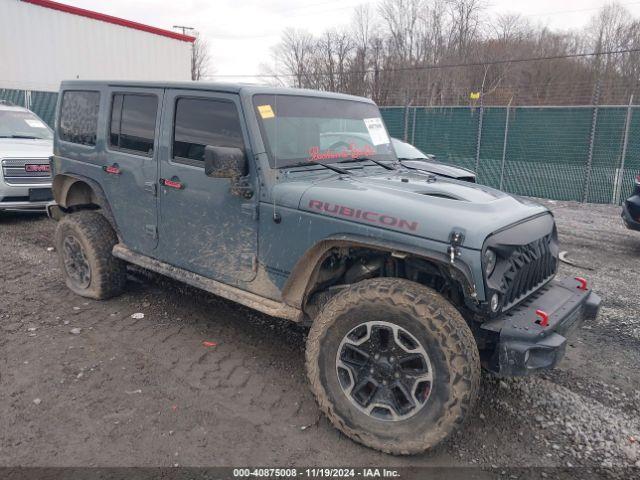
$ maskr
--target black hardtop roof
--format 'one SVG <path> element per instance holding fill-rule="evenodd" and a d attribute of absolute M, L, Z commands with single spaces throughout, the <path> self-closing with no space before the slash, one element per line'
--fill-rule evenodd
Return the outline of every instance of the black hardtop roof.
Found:
<path fill-rule="evenodd" d="M 308 96 L 349 100 L 373 103 L 369 98 L 338 93 L 315 90 L 266 86 L 264 85 L 236 83 L 208 82 L 193 81 L 189 82 L 132 81 L 118 80 L 114 81 L 102 80 L 66 80 L 61 83 L 60 91 L 78 88 L 100 88 L 104 87 L 141 88 L 164 88 L 210 91 L 239 94 L 245 96 L 249 96 L 257 94 L 275 94 Z"/>

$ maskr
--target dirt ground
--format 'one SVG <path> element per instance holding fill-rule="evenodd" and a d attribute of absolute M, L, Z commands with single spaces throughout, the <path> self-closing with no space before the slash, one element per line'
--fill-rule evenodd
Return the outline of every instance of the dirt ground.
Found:
<path fill-rule="evenodd" d="M 545 202 L 556 212 L 562 248 L 582 267 L 561 266 L 561 275 L 586 276 L 605 302 L 600 318 L 577 333 L 560 368 L 540 377 L 500 381 L 485 374 L 479 406 L 462 431 L 433 452 L 413 457 L 393 457 L 359 446 L 341 435 L 320 413 L 308 389 L 303 366 L 305 330 L 163 278 L 139 272 L 132 273 L 125 296 L 107 301 L 90 301 L 72 294 L 63 284 L 52 242 L 54 223 L 41 215 L 0 213 L 0 466 L 202 466 L 257 465 L 290 466 L 328 465 L 441 466 L 461 465 L 493 467 L 550 466 L 640 466 L 640 295 L 640 233 L 624 229 L 618 207 L 555 202 Z M 145 318 L 131 318 L 141 312 Z"/>

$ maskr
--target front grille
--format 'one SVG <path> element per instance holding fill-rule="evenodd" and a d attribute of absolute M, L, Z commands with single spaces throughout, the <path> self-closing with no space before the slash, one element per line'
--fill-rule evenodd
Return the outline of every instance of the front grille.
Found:
<path fill-rule="evenodd" d="M 553 233 L 550 234 L 524 246 L 519 246 L 515 248 L 508 260 L 509 265 L 503 277 L 504 305 L 503 309 L 505 310 L 516 304 L 528 295 L 537 289 L 553 277 L 557 269 L 557 260 L 553 254 L 551 246 L 553 241 Z"/>
<path fill-rule="evenodd" d="M 30 158 L 28 159 L 22 158 L 20 159 L 2 159 L 2 176 L 6 184 L 11 185 L 39 185 L 48 184 L 52 181 L 50 171 L 27 171 L 26 165 L 49 166 L 49 162 L 48 158 Z"/>

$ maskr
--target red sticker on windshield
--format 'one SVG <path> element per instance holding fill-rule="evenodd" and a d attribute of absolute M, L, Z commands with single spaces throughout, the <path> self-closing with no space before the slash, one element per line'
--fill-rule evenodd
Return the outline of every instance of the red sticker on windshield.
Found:
<path fill-rule="evenodd" d="M 24 168 L 26 172 L 49 172 L 50 170 L 50 166 L 48 165 L 36 164 L 25 164 Z"/>
<path fill-rule="evenodd" d="M 319 146 L 314 146 L 309 149 L 309 158 L 311 161 L 334 160 L 355 159 L 361 157 L 365 157 L 375 155 L 376 151 L 372 147 L 367 145 L 362 148 L 358 148 L 355 144 L 351 143 L 347 149 L 338 152 L 330 150 L 321 151 Z"/>

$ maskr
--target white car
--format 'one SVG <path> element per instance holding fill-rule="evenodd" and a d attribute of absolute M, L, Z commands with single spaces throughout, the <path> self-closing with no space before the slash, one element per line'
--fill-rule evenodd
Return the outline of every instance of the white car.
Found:
<path fill-rule="evenodd" d="M 49 158 L 53 153 L 53 132 L 37 115 L 25 108 L 0 101 L 0 210 L 44 210 L 46 206 L 52 199 Z"/>

